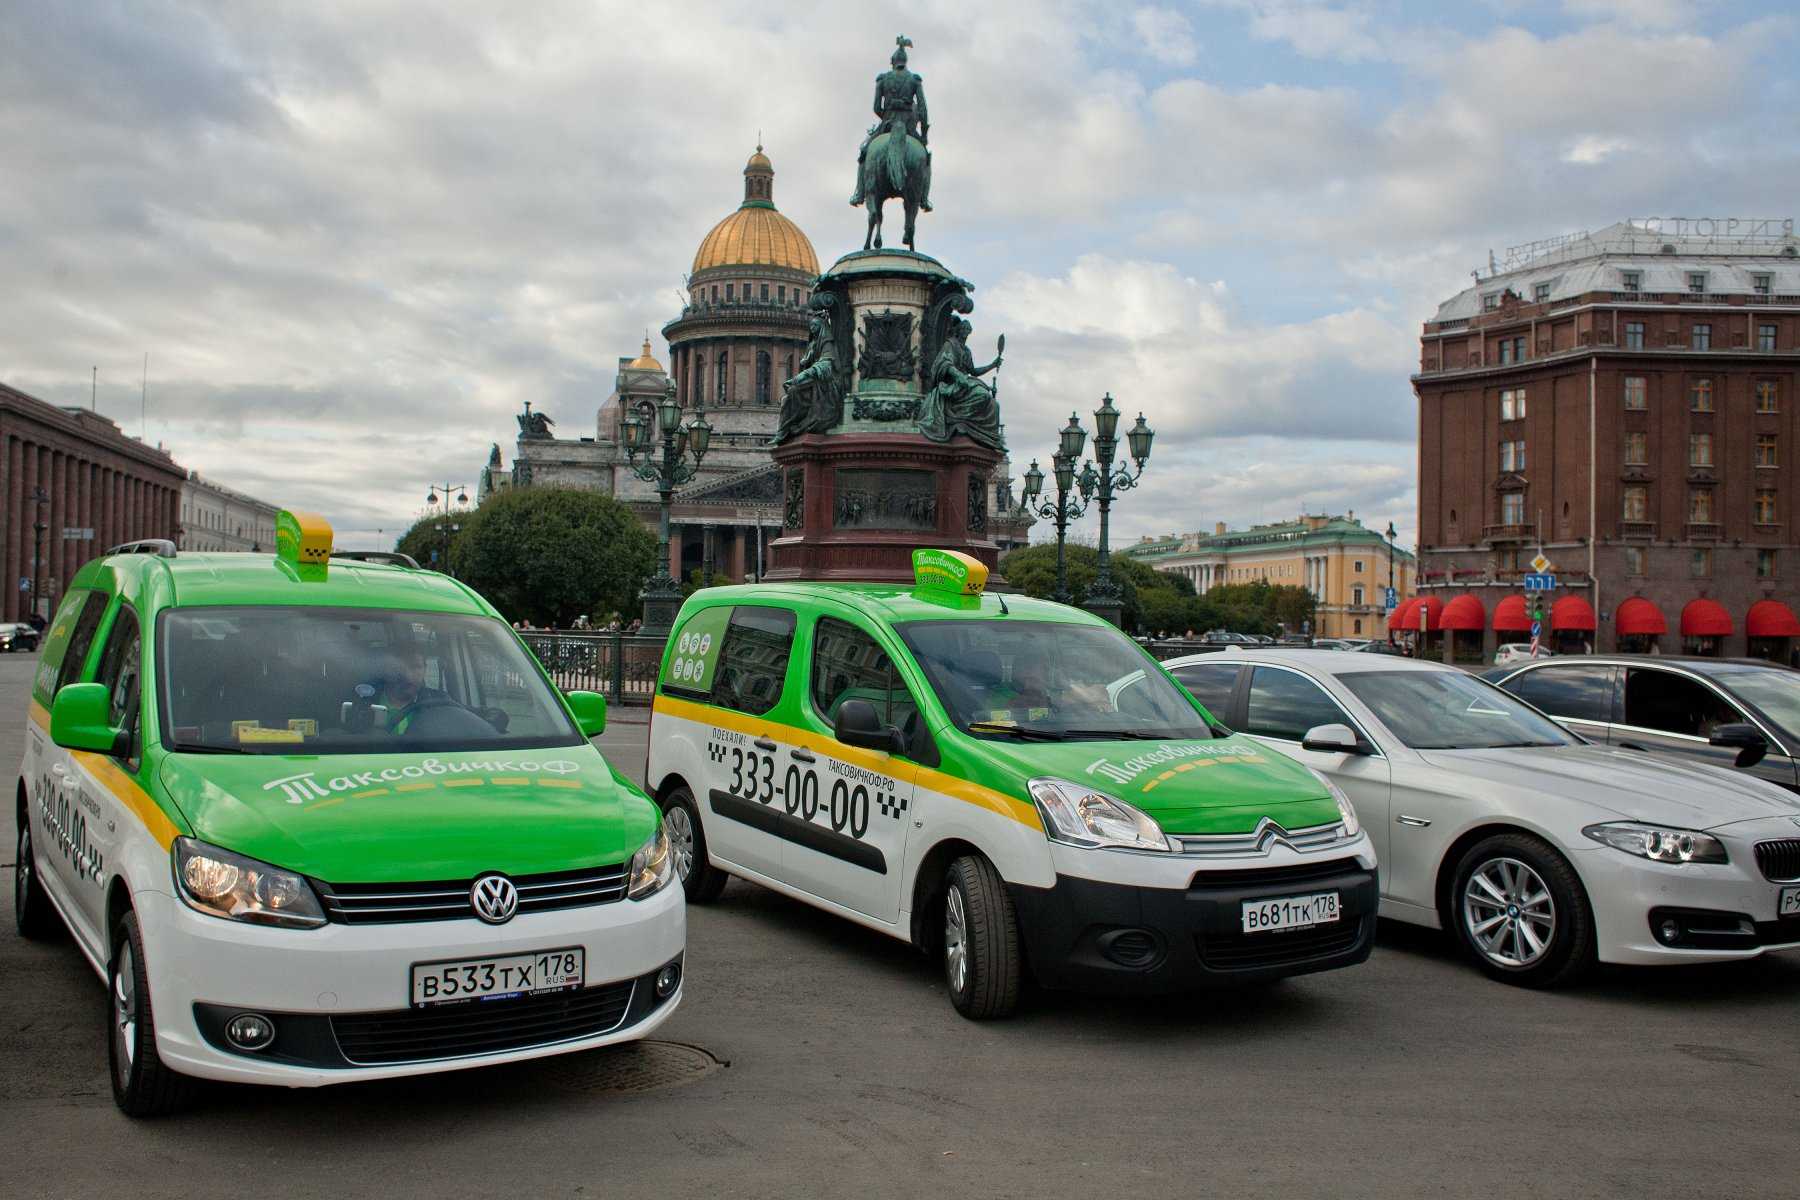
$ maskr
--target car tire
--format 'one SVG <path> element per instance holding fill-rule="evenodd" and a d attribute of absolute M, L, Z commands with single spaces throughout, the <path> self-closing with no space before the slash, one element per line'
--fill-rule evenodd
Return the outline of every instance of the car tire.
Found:
<path fill-rule="evenodd" d="M 1532 835 L 1509 833 L 1488 837 L 1466 851 L 1457 867 L 1444 916 L 1464 950 L 1489 977 L 1518 986 L 1546 988 L 1571 984 L 1592 967 L 1596 957 L 1594 924 L 1590 902 L 1575 869 L 1550 844 Z"/>
<path fill-rule="evenodd" d="M 35 860 L 28 815 L 22 812 L 19 817 L 19 826 L 15 872 L 15 917 L 17 933 L 27 940 L 39 941 L 51 939 L 59 931 L 60 921 L 42 885 Z"/>
<path fill-rule="evenodd" d="M 686 786 L 678 785 L 665 794 L 662 803 L 665 830 L 676 858 L 677 873 L 681 880 L 687 900 L 692 903 L 705 904 L 717 900 L 727 881 L 727 874 L 710 864 L 705 837 L 698 809 L 691 791 Z"/>
<path fill-rule="evenodd" d="M 156 1045 L 154 1014 L 146 970 L 142 938 L 135 912 L 126 912 L 116 928 L 113 952 L 107 975 L 107 1022 L 110 1076 L 115 1103 L 128 1117 L 143 1118 L 166 1115 L 184 1107 L 192 1093 L 193 1081 L 162 1064 Z"/>
<path fill-rule="evenodd" d="M 1009 894 L 992 865 L 984 857 L 968 856 L 956 859 L 948 868 L 944 898 L 943 955 L 946 983 L 952 1004 L 965 1018 L 985 1020 L 1007 1017 L 1015 1010 L 1020 993 L 1021 959 L 1016 914 Z"/>

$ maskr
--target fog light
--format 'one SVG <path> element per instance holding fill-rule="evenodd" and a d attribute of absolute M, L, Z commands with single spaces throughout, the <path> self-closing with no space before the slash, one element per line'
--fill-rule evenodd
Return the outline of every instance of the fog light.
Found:
<path fill-rule="evenodd" d="M 679 964 L 673 962 L 664 966 L 658 973 L 655 980 L 655 990 L 658 998 L 667 998 L 675 991 L 680 981 L 681 969 Z"/>
<path fill-rule="evenodd" d="M 272 1020 L 260 1014 L 242 1013 L 233 1017 L 226 1025 L 226 1037 L 236 1049 L 251 1051 L 260 1051 L 271 1045 L 275 1037 L 275 1027 Z"/>
<path fill-rule="evenodd" d="M 1659 926 L 1658 935 L 1664 943 L 1672 945 L 1679 940 L 1681 931 L 1677 922 L 1672 919 L 1664 919 Z"/>

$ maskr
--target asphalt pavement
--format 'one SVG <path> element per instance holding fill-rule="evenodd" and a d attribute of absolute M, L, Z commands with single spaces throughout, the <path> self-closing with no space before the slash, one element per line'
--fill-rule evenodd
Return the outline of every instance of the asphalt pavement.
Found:
<path fill-rule="evenodd" d="M 1607 971 L 1577 990 L 1538 994 L 1491 983 L 1456 958 L 1438 935 L 1389 926 L 1368 964 L 1251 992 L 1131 1003 L 1033 992 L 1013 1021 L 975 1025 L 952 1011 L 935 967 L 898 943 L 735 880 L 715 905 L 692 909 L 685 1001 L 657 1038 L 703 1048 L 726 1067 L 641 1095 L 596 1089 L 644 1061 L 609 1052 L 390 1083 L 292 1091 L 212 1086 L 190 1114 L 136 1123 L 115 1112 L 108 1088 L 101 985 L 70 942 L 27 944 L 12 932 L 12 805 L 6 807 L 0 931 L 0 1194 L 8 1196 L 504 1196 L 1315 1196 L 1793 1196 L 1800 1110 L 1800 955 L 1716 968 Z M 32 655 L 0 656 L 0 762 L 19 762 Z M 642 772 L 645 726 L 618 718 L 600 742 L 632 774 Z"/>

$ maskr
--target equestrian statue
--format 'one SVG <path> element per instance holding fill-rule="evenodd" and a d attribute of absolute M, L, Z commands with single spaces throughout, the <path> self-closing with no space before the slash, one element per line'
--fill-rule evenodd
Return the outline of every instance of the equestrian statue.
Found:
<path fill-rule="evenodd" d="M 933 211 L 929 201 L 931 157 L 928 147 L 929 117 L 921 77 L 907 69 L 907 47 L 913 43 L 902 35 L 891 58 L 891 69 L 877 77 L 872 109 L 877 122 L 871 126 L 859 152 L 856 189 L 849 203 L 868 206 L 868 223 L 864 249 L 882 248 L 881 230 L 884 204 L 889 198 L 903 200 L 905 212 L 904 245 L 913 250 L 916 213 Z"/>

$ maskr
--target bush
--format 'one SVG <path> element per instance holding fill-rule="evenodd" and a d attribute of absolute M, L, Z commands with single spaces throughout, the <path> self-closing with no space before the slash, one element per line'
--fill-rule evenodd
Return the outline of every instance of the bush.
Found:
<path fill-rule="evenodd" d="M 462 516 L 462 531 L 453 542 L 451 562 L 459 576 L 483 594 L 510 620 L 525 619 L 539 625 L 566 627 L 580 614 L 619 612 L 627 619 L 641 612 L 640 590 L 655 566 L 656 541 L 627 506 L 595 491 L 533 487 L 500 491 L 489 496 L 476 511 Z"/>

